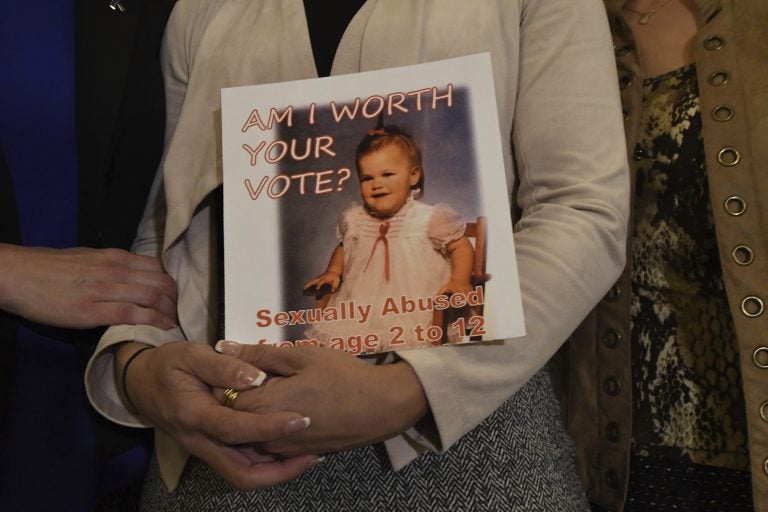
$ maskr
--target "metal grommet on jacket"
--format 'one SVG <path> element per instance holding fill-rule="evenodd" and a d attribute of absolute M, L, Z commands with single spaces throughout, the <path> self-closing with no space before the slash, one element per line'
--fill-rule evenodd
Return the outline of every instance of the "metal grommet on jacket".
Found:
<path fill-rule="evenodd" d="M 615 56 L 620 58 L 624 57 L 630 53 L 632 49 L 632 45 L 625 45 L 615 49 Z"/>
<path fill-rule="evenodd" d="M 741 313 L 750 318 L 754 318 L 758 317 L 762 315 L 765 309 L 765 305 L 763 300 L 759 297 L 755 296 L 747 296 L 742 300 L 741 305 Z"/>
<path fill-rule="evenodd" d="M 618 395 L 620 390 L 620 385 L 618 380 L 613 376 L 609 376 L 603 380 L 602 387 L 604 392 L 609 395 L 614 396 Z"/>
<path fill-rule="evenodd" d="M 619 296 L 621 294 L 621 290 L 619 286 L 615 285 L 611 287 L 611 288 L 606 294 L 603 299 L 608 302 L 612 302 L 616 300 Z"/>
<path fill-rule="evenodd" d="M 762 419 L 767 422 L 768 422 L 768 400 L 764 401 L 763 401 L 759 408 L 759 414 L 761 418 Z"/>
<path fill-rule="evenodd" d="M 764 369 L 768 369 L 768 347 L 760 346 L 753 351 L 752 358 L 753 363 L 759 368 Z"/>
<path fill-rule="evenodd" d="M 740 216 L 745 212 L 747 208 L 747 204 L 745 200 L 740 196 L 734 195 L 735 196 L 730 196 L 725 200 L 723 205 L 727 213 L 733 216 Z"/>
<path fill-rule="evenodd" d="M 720 122 L 726 122 L 732 119 L 735 114 L 735 112 L 732 106 L 726 104 L 722 104 L 712 108 L 711 115 L 714 120 Z"/>
<path fill-rule="evenodd" d="M 715 71 L 709 75 L 708 79 L 708 83 L 713 86 L 719 86 L 724 85 L 729 82 L 730 78 L 730 73 L 726 71 Z"/>
<path fill-rule="evenodd" d="M 738 164 L 741 158 L 741 155 L 738 149 L 731 147 L 727 146 L 722 148 L 717 154 L 717 160 L 719 164 L 723 166 L 728 167 L 734 166 Z"/>
<path fill-rule="evenodd" d="M 721 36 L 717 35 L 710 35 L 703 40 L 702 45 L 705 49 L 712 51 L 720 50 L 725 44 L 725 40 Z"/>
<path fill-rule="evenodd" d="M 613 348 L 617 347 L 621 339 L 621 334 L 614 329 L 608 329 L 602 333 L 601 337 L 601 341 L 603 345 L 607 348 Z"/>
<path fill-rule="evenodd" d="M 735 246 L 731 252 L 732 258 L 737 265 L 743 266 L 747 266 L 751 264 L 754 260 L 754 254 L 751 248 L 747 245 L 743 244 L 740 244 Z"/>

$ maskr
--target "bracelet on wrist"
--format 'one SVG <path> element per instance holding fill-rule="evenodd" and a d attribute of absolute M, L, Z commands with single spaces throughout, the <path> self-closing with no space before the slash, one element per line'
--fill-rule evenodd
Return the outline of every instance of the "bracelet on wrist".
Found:
<path fill-rule="evenodd" d="M 127 382 L 127 371 L 130 365 L 139 355 L 145 351 L 156 348 L 152 346 L 145 346 L 135 351 L 127 360 L 123 367 L 122 374 L 122 391 L 128 405 L 132 411 L 137 411 L 137 410 L 130 397 L 128 393 Z"/>

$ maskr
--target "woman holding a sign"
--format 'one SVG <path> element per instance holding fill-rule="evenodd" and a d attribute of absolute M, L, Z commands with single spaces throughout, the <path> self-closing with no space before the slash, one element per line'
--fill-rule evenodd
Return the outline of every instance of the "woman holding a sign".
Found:
<path fill-rule="evenodd" d="M 515 241 L 526 329 L 526 336 L 471 345 L 399 351 L 389 364 L 371 365 L 344 352 L 307 346 L 288 349 L 220 342 L 215 347 L 232 366 L 228 374 L 213 374 L 198 362 L 209 356 L 217 337 L 217 250 L 218 214 L 217 121 L 221 88 L 239 85 L 277 83 L 318 76 L 313 56 L 323 52 L 312 2 L 236 2 L 200 2 L 178 1 L 166 34 L 165 57 L 170 135 L 162 169 L 165 191 L 152 200 L 134 248 L 141 253 L 159 254 L 178 283 L 180 329 L 164 331 L 149 327 L 115 327 L 104 336 L 86 376 L 93 404 L 114 422 L 156 427 L 157 464 L 147 480 L 144 505 L 150 509 L 193 504 L 195 509 L 262 508 L 273 510 L 586 510 L 588 506 L 575 476 L 573 449 L 559 421 L 559 410 L 543 365 L 611 284 L 623 267 L 628 186 L 618 96 L 607 25 L 601 4 L 586 0 L 509 0 L 495 3 L 376 1 L 354 4 L 339 29 L 332 74 L 337 75 L 423 63 L 489 51 L 508 190 L 517 211 Z M 217 405 L 209 387 L 230 388 Z M 330 453 L 322 463 L 314 455 Z M 261 369 L 273 375 L 266 383 Z"/>

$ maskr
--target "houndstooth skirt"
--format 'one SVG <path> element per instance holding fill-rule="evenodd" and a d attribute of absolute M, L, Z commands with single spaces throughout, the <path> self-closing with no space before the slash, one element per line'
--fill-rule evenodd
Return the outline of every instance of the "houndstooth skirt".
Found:
<path fill-rule="evenodd" d="M 297 479 L 276 487 L 250 492 L 237 491 L 200 460 L 193 458 L 187 464 L 179 486 L 173 493 L 169 493 L 161 480 L 156 459 L 152 462 L 145 482 L 142 499 L 142 511 L 273 511 L 277 512 L 408 511 L 486 511 L 555 512 L 588 511 L 589 506 L 577 480 L 573 446 L 562 425 L 559 410 L 546 370 L 542 370 L 492 415 L 443 454 L 426 453 L 398 472 L 392 471 L 382 444 L 329 455 L 326 460 Z"/>

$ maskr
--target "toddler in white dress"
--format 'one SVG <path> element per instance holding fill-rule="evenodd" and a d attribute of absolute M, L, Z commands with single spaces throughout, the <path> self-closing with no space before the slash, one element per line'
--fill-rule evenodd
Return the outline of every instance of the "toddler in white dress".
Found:
<path fill-rule="evenodd" d="M 363 205 L 354 204 L 340 214 L 337 232 L 340 242 L 332 254 L 326 271 L 305 284 L 305 289 L 329 286 L 333 293 L 325 308 L 353 308 L 360 313 L 353 319 L 328 321 L 315 324 L 307 331 L 307 335 L 319 340 L 321 344 L 335 348 L 351 349 L 345 341 L 358 335 L 365 342 L 358 352 L 372 352 L 426 346 L 434 343 L 426 333 L 432 322 L 434 297 L 446 293 L 471 293 L 471 275 L 474 251 L 464 234 L 465 226 L 454 210 L 444 204 L 428 205 L 418 200 L 423 194 L 424 180 L 420 149 L 412 136 L 395 125 L 369 131 L 357 147 L 356 162 Z"/>

